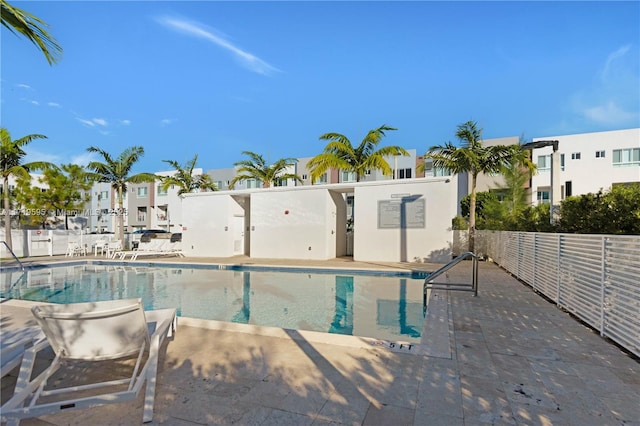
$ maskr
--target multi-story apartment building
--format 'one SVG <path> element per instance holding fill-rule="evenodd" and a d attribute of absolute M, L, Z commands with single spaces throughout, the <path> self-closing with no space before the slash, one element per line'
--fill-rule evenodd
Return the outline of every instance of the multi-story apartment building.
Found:
<path fill-rule="evenodd" d="M 90 199 L 85 210 L 85 215 L 87 220 L 87 224 L 85 229 L 89 232 L 100 233 L 115 232 L 116 220 L 115 220 L 117 204 L 116 194 L 110 183 L 99 183 L 94 183 L 90 191 Z M 123 194 L 125 199 L 126 201 L 126 194 Z"/>
<path fill-rule="evenodd" d="M 640 182 L 640 128 L 580 134 L 534 138 L 533 141 L 558 141 L 558 149 L 560 161 L 560 200 L 570 196 L 596 192 L 609 189 L 614 185 L 634 183 Z M 532 200 L 533 204 L 550 202 L 551 184 L 551 162 L 553 150 L 553 145 L 532 150 L 532 160 L 538 166 L 537 173 L 531 177 Z"/>
<path fill-rule="evenodd" d="M 640 128 L 624 130 L 534 138 L 533 141 L 557 141 L 560 163 L 561 200 L 570 195 L 578 195 L 607 189 L 614 185 L 640 182 Z M 125 232 L 132 232 L 139 229 L 162 229 L 172 232 L 181 232 L 182 204 L 176 188 L 171 187 L 165 192 L 158 181 L 150 183 L 129 185 L 123 201 L 126 213 L 124 217 Z M 116 210 L 118 206 L 115 192 L 109 183 L 95 183 L 90 192 L 91 198 L 85 210 L 85 217 L 72 221 L 75 229 L 79 226 L 87 232 L 116 232 Z M 362 177 L 361 181 L 373 181 L 393 179 L 409 179 L 450 175 L 449 171 L 432 167 L 432 162 L 410 149 L 410 156 L 394 156 L 386 159 L 394 171 L 393 176 L 383 176 L 380 171 L 374 170 Z M 531 204 L 550 202 L 552 146 L 532 149 L 532 160 L 538 167 L 538 171 L 530 178 Z M 311 157 L 300 158 L 287 172 L 297 174 L 303 182 L 290 179 L 275 184 L 281 186 L 311 185 L 311 176 L 307 164 Z M 230 190 L 229 183 L 237 174 L 236 168 L 212 169 L 207 172 L 220 191 Z M 314 184 L 326 184 L 356 182 L 353 173 L 330 169 Z M 493 189 L 503 184 L 501 177 L 480 175 L 477 181 L 477 192 Z M 509 137 L 483 140 L 485 146 L 518 144 L 519 137 Z M 250 179 L 237 182 L 234 191 L 262 187 L 262 182 Z M 468 194 L 470 186 L 470 177 L 463 177 L 458 180 L 458 200 Z M 40 175 L 33 174 L 32 185 L 47 189 L 39 180 Z M 172 175 L 173 171 L 157 172 L 158 176 Z M 15 188 L 15 179 L 10 178 L 10 189 Z M 424 171 L 417 173 L 419 164 L 424 164 Z M 203 169 L 195 169 L 194 174 L 203 174 Z M 348 204 L 350 194 L 345 194 Z"/>

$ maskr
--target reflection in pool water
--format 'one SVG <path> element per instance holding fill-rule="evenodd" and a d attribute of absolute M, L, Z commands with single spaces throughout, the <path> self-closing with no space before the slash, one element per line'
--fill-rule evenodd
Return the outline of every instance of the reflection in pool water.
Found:
<path fill-rule="evenodd" d="M 416 343 L 420 342 L 423 321 L 422 292 L 423 278 L 395 275 L 351 273 L 328 271 L 289 272 L 282 269 L 267 269 L 253 270 L 237 267 L 227 270 L 198 268 L 145 266 L 139 267 L 83 264 L 79 265 L 0 273 L 0 297 L 57 303 L 69 303 L 128 298 L 142 298 L 145 309 L 176 308 L 180 316 L 300 330 L 307 330 Z"/>

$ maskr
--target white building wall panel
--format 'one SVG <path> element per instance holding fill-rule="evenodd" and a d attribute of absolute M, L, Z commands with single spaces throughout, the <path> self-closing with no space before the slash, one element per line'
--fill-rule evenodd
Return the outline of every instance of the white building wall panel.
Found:
<path fill-rule="evenodd" d="M 251 194 L 251 243 L 250 256 L 256 258 L 324 259 L 335 258 L 335 244 L 333 244 L 333 250 L 329 247 L 331 243 L 331 230 L 335 230 L 335 208 L 331 210 L 329 206 L 332 202 L 329 193 L 325 188 L 315 190 L 291 191 L 257 191 Z M 333 212 L 333 228 L 329 229 L 327 218 L 327 210 Z"/>
<path fill-rule="evenodd" d="M 457 187 L 456 177 L 446 178 L 429 178 L 406 181 L 402 184 L 357 186 L 355 190 L 354 209 L 354 261 L 417 261 L 440 262 L 451 260 L 452 238 L 451 220 L 456 215 L 457 207 L 456 193 Z M 397 202 L 400 213 L 404 210 L 406 215 L 412 215 L 407 204 L 414 197 L 418 203 L 424 203 L 424 213 L 423 226 L 419 225 L 420 219 L 415 217 L 405 218 L 407 222 L 393 227 L 392 204 Z M 407 200 L 403 208 L 402 199 Z"/>
<path fill-rule="evenodd" d="M 198 257 L 229 257 L 233 255 L 233 214 L 243 214 L 243 210 L 229 193 L 210 193 L 205 196 L 188 196 L 183 199 L 182 212 L 182 243 L 184 255 Z"/>

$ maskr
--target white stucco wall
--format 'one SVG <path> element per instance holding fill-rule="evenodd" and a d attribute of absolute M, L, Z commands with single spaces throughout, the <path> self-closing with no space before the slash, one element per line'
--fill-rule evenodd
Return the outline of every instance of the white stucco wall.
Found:
<path fill-rule="evenodd" d="M 189 194 L 182 200 L 182 243 L 184 255 L 196 257 L 228 257 L 233 256 L 234 223 L 233 216 L 244 215 L 244 210 L 229 193 L 214 193 Z"/>
<path fill-rule="evenodd" d="M 453 176 L 448 178 L 424 178 L 404 181 L 400 184 L 374 184 L 355 187 L 354 216 L 354 261 L 428 261 L 439 262 L 451 260 L 452 239 L 451 220 L 456 214 L 457 177 Z M 415 197 L 418 202 L 424 202 L 424 227 L 379 227 L 379 219 L 389 215 L 381 211 L 384 207 L 379 203 L 395 203 L 399 205 L 404 197 Z"/>
<path fill-rule="evenodd" d="M 298 187 L 288 187 L 194 194 L 188 194 L 183 201 L 183 250 L 187 256 L 202 257 L 230 257 L 234 255 L 234 226 L 238 226 L 234 216 L 245 216 L 245 253 L 254 258 L 301 259 L 325 260 L 345 255 L 347 248 L 345 194 L 354 193 L 354 261 L 428 261 L 441 262 L 450 260 L 452 247 L 451 220 L 457 213 L 457 178 L 453 176 L 350 184 L 340 184 Z M 418 214 L 418 227 L 414 226 L 379 226 L 379 218 L 393 221 L 394 203 L 400 203 L 404 195 L 414 197 L 418 200 L 415 205 L 425 206 L 421 213 L 409 213 L 411 221 Z M 390 210 L 381 215 L 380 208 Z"/>
<path fill-rule="evenodd" d="M 336 207 L 327 189 L 323 188 L 314 188 L 295 190 L 274 189 L 270 190 L 257 191 L 251 194 L 250 256 L 257 258 L 322 259 L 330 259 L 336 256 L 335 232 L 336 228 Z"/>

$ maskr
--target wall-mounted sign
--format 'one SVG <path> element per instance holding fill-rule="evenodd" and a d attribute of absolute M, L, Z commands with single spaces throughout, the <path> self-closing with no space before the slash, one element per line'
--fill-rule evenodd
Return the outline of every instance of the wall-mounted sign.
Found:
<path fill-rule="evenodd" d="M 390 200 L 378 200 L 378 229 L 411 228 L 426 228 L 425 211 L 425 200 L 421 198 L 404 197 Z"/>

